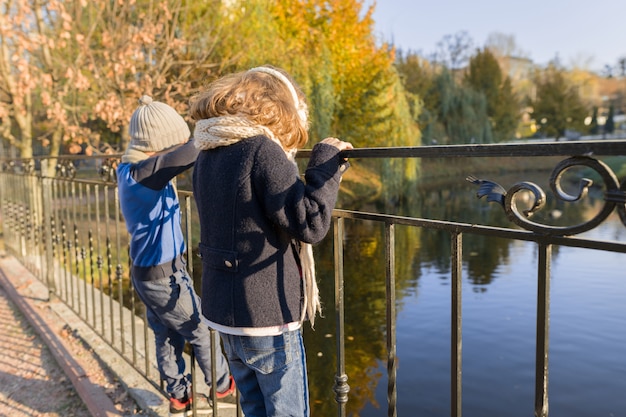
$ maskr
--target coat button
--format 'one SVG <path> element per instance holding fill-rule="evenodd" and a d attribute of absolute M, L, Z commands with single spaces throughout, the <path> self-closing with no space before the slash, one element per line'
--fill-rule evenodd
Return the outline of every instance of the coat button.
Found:
<path fill-rule="evenodd" d="M 224 261 L 226 267 L 231 268 L 233 265 L 230 261 L 226 260 L 225 259 L 225 263 Z"/>

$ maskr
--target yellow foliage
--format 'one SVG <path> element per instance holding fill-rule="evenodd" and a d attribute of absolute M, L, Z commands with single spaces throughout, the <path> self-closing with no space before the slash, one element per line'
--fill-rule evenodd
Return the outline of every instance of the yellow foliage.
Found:
<path fill-rule="evenodd" d="M 409 114 L 409 108 L 393 65 L 396 51 L 387 45 L 377 45 L 374 35 L 373 6 L 364 11 L 362 0 L 278 0 L 271 2 L 264 0 L 232 2 L 227 14 L 236 30 L 228 33 L 222 45 L 229 57 L 239 48 L 246 50 L 233 69 L 244 69 L 268 63 L 282 67 L 289 71 L 303 88 L 309 100 L 312 118 L 312 137 L 314 141 L 329 135 L 339 135 L 344 139 L 353 141 L 356 146 L 389 146 L 393 144 L 414 144 L 419 138 L 419 133 Z"/>

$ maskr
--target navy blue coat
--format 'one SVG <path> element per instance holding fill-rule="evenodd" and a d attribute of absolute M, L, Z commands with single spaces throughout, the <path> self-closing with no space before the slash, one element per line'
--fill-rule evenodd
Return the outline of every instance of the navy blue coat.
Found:
<path fill-rule="evenodd" d="M 299 178 L 296 166 L 288 159 L 279 145 L 265 136 L 256 136 L 227 146 L 201 151 L 196 162 L 193 177 L 193 190 L 200 217 L 200 254 L 202 258 L 202 309 L 205 316 L 213 322 L 230 327 L 264 327 L 281 325 L 300 320 L 303 304 L 303 289 L 295 243 L 299 241 L 315 244 L 322 240 L 330 228 L 332 211 L 335 205 L 341 176 L 348 166 L 334 146 L 319 143 L 314 147 L 305 174 L 305 183 Z"/>

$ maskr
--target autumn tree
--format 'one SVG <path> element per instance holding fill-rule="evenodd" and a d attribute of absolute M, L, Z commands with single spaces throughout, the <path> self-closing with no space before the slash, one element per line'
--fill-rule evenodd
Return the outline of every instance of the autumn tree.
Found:
<path fill-rule="evenodd" d="M 414 127 L 405 97 L 397 88 L 399 81 L 393 67 L 394 51 L 387 45 L 377 46 L 373 33 L 372 7 L 362 11 L 362 2 L 357 0 L 281 0 L 274 2 L 254 0 L 245 2 L 246 7 L 237 7 L 240 2 L 233 2 L 229 14 L 231 21 L 238 27 L 238 31 L 227 36 L 223 44 L 233 50 L 244 48 L 248 51 L 237 63 L 237 69 L 270 63 L 283 67 L 291 73 L 303 88 L 310 102 L 312 123 L 311 134 L 314 142 L 333 133 L 351 141 L 357 146 L 383 146 L 397 144 L 419 144 L 419 132 Z M 391 127 L 403 126 L 404 132 L 399 136 Z"/>
<path fill-rule="evenodd" d="M 60 136 L 64 130 L 71 130 L 65 100 L 68 89 L 77 90 L 84 86 L 81 80 L 68 64 L 70 60 L 56 52 L 64 49 L 71 36 L 71 18 L 65 6 L 72 2 L 24 0 L 9 0 L 0 4 L 0 103 L 1 135 L 24 159 L 33 156 L 34 139 L 42 139 L 45 143 L 51 136 L 60 140 Z M 47 124 L 37 126 L 41 120 L 47 120 Z"/>
<path fill-rule="evenodd" d="M 226 25 L 221 18 L 221 1 L 215 0 L 200 3 L 177 0 L 158 1 L 146 0 L 99 2 L 87 2 L 80 0 L 12 0 L 2 5 L 0 16 L 0 114 L 3 137 L 25 157 L 32 155 L 33 138 L 41 139 L 50 154 L 56 155 L 62 144 L 74 144 L 72 152 L 98 145 L 103 136 L 121 149 L 127 144 L 127 124 L 141 94 L 150 94 L 184 113 L 190 96 L 210 72 L 223 66 L 222 62 L 216 62 L 217 34 Z"/>
<path fill-rule="evenodd" d="M 92 132 L 88 124 L 95 102 L 89 100 L 90 94 L 99 94 L 94 87 L 89 58 L 92 41 L 98 34 L 98 20 L 103 2 L 86 2 L 79 0 L 11 0 L 0 7 L 7 7 L 0 15 L 0 44 L 2 48 L 0 59 L 0 115 L 2 119 L 3 137 L 25 158 L 32 156 L 35 145 L 42 149 L 38 152 L 58 155 L 63 143 L 71 143 L 75 145 L 90 141 Z"/>
<path fill-rule="evenodd" d="M 487 106 L 487 113 L 490 122 L 495 141 L 506 141 L 513 137 L 519 121 L 520 105 L 512 87 L 510 78 L 502 73 L 498 61 L 488 48 L 479 51 L 471 58 L 463 80 L 465 85 L 485 95 Z"/>
<path fill-rule="evenodd" d="M 588 114 L 575 86 L 568 82 L 564 74 L 563 70 L 551 64 L 548 68 L 535 74 L 536 96 L 535 100 L 530 100 L 530 104 L 533 108 L 533 116 L 539 127 L 539 131 L 550 137 L 560 138 L 564 136 L 567 129 L 582 131 L 584 127 L 584 119 Z"/>
<path fill-rule="evenodd" d="M 19 149 L 21 155 L 28 157 L 32 154 L 32 92 L 36 85 L 36 74 L 32 74 L 37 68 L 30 69 L 29 60 L 29 51 L 36 47 L 34 43 L 25 36 L 25 31 L 34 26 L 26 2 L 16 1 L 3 2 L 0 6 L 0 66 L 0 113 L 2 136 L 11 145 Z"/>
<path fill-rule="evenodd" d="M 284 0 L 269 2 L 264 0 L 234 1 L 143 0 L 99 2 L 79 0 L 10 0 L 1 6 L 0 111 L 3 135 L 26 156 L 31 155 L 33 132 L 49 146 L 45 150 L 53 153 L 63 144 L 83 142 L 76 150 L 96 148 L 103 142 L 112 143 L 119 151 L 127 145 L 127 122 L 141 94 L 150 94 L 184 114 L 190 97 L 207 82 L 225 73 L 268 63 L 286 67 L 303 87 L 310 101 L 313 142 L 332 134 L 353 142 L 357 146 L 387 146 L 420 144 L 420 135 L 413 120 L 420 106 L 409 106 L 410 96 L 404 92 L 393 64 L 395 50 L 388 45 L 378 46 L 373 36 L 372 6 L 365 11 L 360 0 Z"/>
<path fill-rule="evenodd" d="M 318 1 L 320 13 L 312 21 L 321 33 L 324 45 L 321 56 L 327 51 L 332 68 L 331 78 L 332 94 L 334 98 L 334 114 L 330 131 L 320 133 L 320 137 L 335 134 L 359 147 L 374 147 L 413 146 L 421 144 L 421 136 L 415 121 L 422 107 L 406 94 L 394 64 L 395 50 L 387 45 L 377 46 L 373 33 L 374 22 L 372 18 L 373 7 L 361 11 L 363 1 L 356 0 L 332 0 L 328 1 Z M 384 179 L 383 195 L 385 202 L 398 201 L 407 195 L 418 175 L 419 170 L 416 159 L 388 159 L 377 161 L 370 161 L 370 165 L 378 165 Z M 312 103 L 317 107 L 326 107 L 325 101 Z M 317 61 L 318 69 L 326 63 Z M 316 73 L 314 67 L 310 74 Z"/>
<path fill-rule="evenodd" d="M 220 24 L 222 2 L 214 1 L 197 3 L 177 0 L 158 1 L 150 0 L 137 0 L 133 2 L 100 2 L 98 8 L 96 33 L 85 51 L 89 59 L 84 71 L 91 73 L 93 110 L 90 116 L 91 120 L 102 120 L 110 131 L 117 132 L 120 139 L 117 147 L 124 150 L 128 141 L 127 125 L 141 95 L 148 94 L 172 106 L 182 114 L 186 113 L 188 100 L 210 73 L 223 64 L 216 59 L 216 34 L 224 24 Z"/>

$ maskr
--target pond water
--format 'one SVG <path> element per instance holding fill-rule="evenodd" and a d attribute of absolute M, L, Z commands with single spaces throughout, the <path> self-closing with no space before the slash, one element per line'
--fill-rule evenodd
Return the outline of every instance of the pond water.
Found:
<path fill-rule="evenodd" d="M 533 415 L 534 402 L 537 277 L 537 248 L 535 243 L 466 235 L 463 246 L 463 373 L 463 417 L 520 417 Z M 550 309 L 549 404 L 551 417 L 581 417 L 626 416 L 626 276 L 623 270 L 625 254 L 554 246 L 552 260 Z M 412 417 L 438 417 L 450 415 L 450 237 L 441 232 L 398 227 L 396 233 L 397 355 L 397 416 Z M 387 386 L 385 332 L 385 298 L 383 240 L 379 225 L 348 221 L 345 252 L 346 346 L 346 367 L 351 390 L 347 409 L 350 416 L 370 417 L 387 415 Z M 332 389 L 335 371 L 335 328 L 332 262 L 332 239 L 326 239 L 316 250 L 318 272 L 326 317 L 316 322 L 316 330 L 304 329 L 309 366 L 312 409 L 314 417 L 337 415 Z M 476 200 L 474 188 L 464 186 L 454 190 L 418 191 L 420 203 L 410 209 L 398 209 L 398 214 L 472 222 L 472 218 L 508 226 L 503 210 L 496 205 Z M 626 239 L 626 229 L 616 214 L 583 237 L 620 241 Z M 593 208 L 580 205 L 571 216 L 580 217 Z"/>

